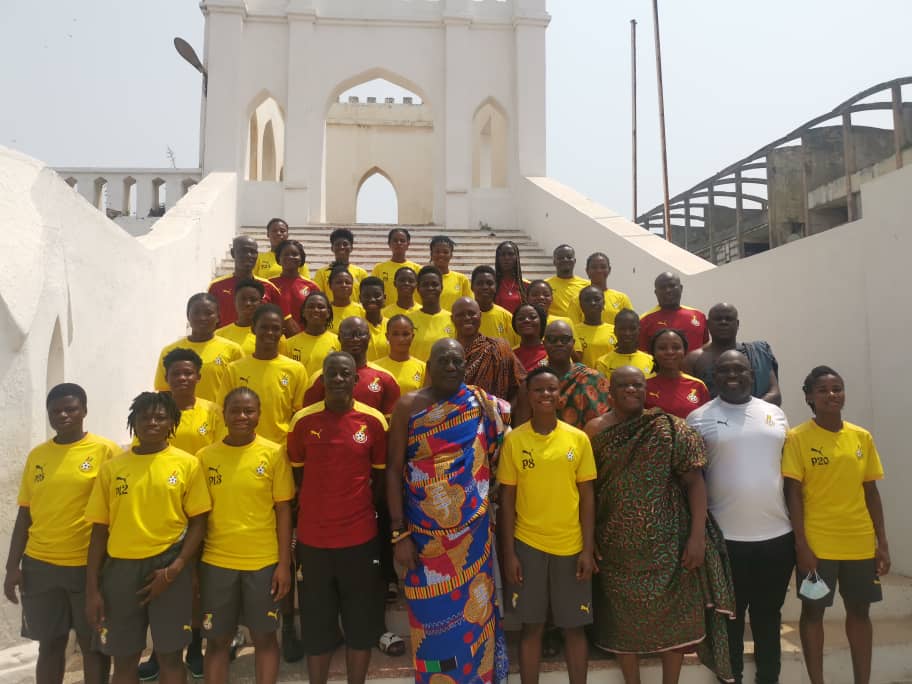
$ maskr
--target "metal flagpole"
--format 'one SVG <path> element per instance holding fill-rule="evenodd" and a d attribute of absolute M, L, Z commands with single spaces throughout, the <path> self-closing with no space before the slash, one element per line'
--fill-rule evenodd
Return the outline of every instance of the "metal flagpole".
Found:
<path fill-rule="evenodd" d="M 653 0 L 654 37 L 655 41 L 656 60 L 660 130 L 660 138 L 662 162 L 663 184 L 664 224 L 664 236 L 666 240 L 671 240 L 669 191 L 667 149 L 665 119 L 660 38 L 658 7 L 658 0 Z"/>

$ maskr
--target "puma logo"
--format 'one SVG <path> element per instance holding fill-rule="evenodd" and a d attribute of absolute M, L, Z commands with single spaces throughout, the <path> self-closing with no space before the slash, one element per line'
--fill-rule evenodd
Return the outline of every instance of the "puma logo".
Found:
<path fill-rule="evenodd" d="M 811 452 L 819 454 L 820 456 L 824 456 L 823 452 L 822 447 L 820 448 L 811 448 L 810 450 Z"/>
<path fill-rule="evenodd" d="M 249 377 L 244 377 L 243 376 L 239 377 L 239 379 L 242 383 L 247 384 L 249 384 Z"/>
<path fill-rule="evenodd" d="M 726 420 L 716 420 L 716 423 L 720 425 L 722 425 L 729 426 L 728 419 L 724 419 Z"/>
<path fill-rule="evenodd" d="M 206 468 L 208 473 L 207 478 L 210 485 L 219 485 L 222 481 L 222 477 L 219 471 L 220 466 L 212 467 L 210 466 Z"/>
<path fill-rule="evenodd" d="M 275 611 L 267 611 L 266 613 L 267 617 L 271 617 L 277 621 L 278 621 L 279 617 L 278 611 L 277 610 Z"/>
<path fill-rule="evenodd" d="M 316 430 L 312 429 L 309 432 L 310 435 L 316 437 L 317 439 L 321 439 L 322 427 L 320 430 Z"/>
<path fill-rule="evenodd" d="M 580 608 L 581 612 L 583 612 L 587 614 L 590 614 L 591 610 L 591 605 L 589 604 L 580 604 Z"/>

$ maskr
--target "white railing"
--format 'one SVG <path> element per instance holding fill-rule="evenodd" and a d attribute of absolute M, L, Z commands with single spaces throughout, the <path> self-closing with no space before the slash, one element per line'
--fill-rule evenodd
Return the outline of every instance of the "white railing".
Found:
<path fill-rule="evenodd" d="M 57 167 L 56 171 L 62 178 L 91 204 L 111 217 L 122 216 L 133 216 L 139 218 L 161 216 L 184 196 L 190 188 L 201 180 L 201 169 L 147 168 Z"/>

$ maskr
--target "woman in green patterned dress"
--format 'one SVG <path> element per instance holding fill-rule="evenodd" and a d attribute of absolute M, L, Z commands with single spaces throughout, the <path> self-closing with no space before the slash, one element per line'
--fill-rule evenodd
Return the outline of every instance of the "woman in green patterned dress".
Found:
<path fill-rule="evenodd" d="M 639 684 L 639 654 L 656 653 L 662 657 L 663 684 L 677 683 L 685 651 L 696 649 L 702 661 L 723 681 L 731 681 L 725 621 L 734 610 L 734 597 L 722 536 L 707 512 L 706 492 L 701 470 L 706 461 L 701 437 L 681 420 L 656 409 L 644 410 L 646 386 L 642 371 L 626 365 L 612 373 L 609 390 L 614 410 L 587 423 L 586 431 L 592 441 L 598 469 L 596 488 L 596 543 L 600 561 L 595 606 L 594 641 L 599 648 L 615 653 L 627 684 Z"/>

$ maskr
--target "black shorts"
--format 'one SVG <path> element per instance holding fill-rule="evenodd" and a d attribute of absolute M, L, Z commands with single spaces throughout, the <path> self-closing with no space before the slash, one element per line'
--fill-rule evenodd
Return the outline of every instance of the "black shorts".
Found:
<path fill-rule="evenodd" d="M 60 566 L 35 559 L 24 555 L 21 562 L 22 572 L 21 596 L 22 608 L 21 636 L 37 641 L 47 641 L 66 636 L 72 627 L 81 640 L 91 640 L 92 632 L 87 622 L 85 604 L 86 566 Z"/>
<path fill-rule="evenodd" d="M 817 573 L 830 589 L 828 595 L 816 600 L 808 599 L 800 594 L 800 587 L 805 578 L 800 571 L 796 569 L 796 584 L 799 598 L 810 605 L 828 607 L 833 605 L 837 585 L 844 602 L 867 604 L 882 601 L 882 586 L 876 568 L 876 560 L 871 558 L 860 560 L 839 560 L 819 559 Z"/>
<path fill-rule="evenodd" d="M 106 655 L 122 657 L 138 654 L 145 648 L 147 630 L 151 630 L 153 645 L 157 652 L 166 654 L 180 651 L 191 642 L 192 628 L 193 581 L 191 567 L 185 567 L 173 580 L 164 592 L 146 605 L 140 605 L 142 597 L 137 593 L 149 583 L 148 576 L 154 571 L 168 567 L 179 554 L 182 546 L 180 542 L 159 555 L 144 559 L 129 559 L 107 558 L 102 570 L 101 587 L 105 609 L 105 620 L 99 631 L 100 650 Z"/>
<path fill-rule="evenodd" d="M 566 629 L 584 626 L 592 623 L 592 580 L 577 580 L 576 575 L 578 554 L 567 556 L 557 556 L 532 547 L 516 539 L 513 545 L 522 567 L 523 584 L 519 586 L 508 584 L 506 594 L 507 612 L 524 624 L 545 624 L 550 606 L 555 626 Z"/>
<path fill-rule="evenodd" d="M 296 557 L 302 577 L 299 600 L 302 628 L 302 639 L 307 654 L 318 655 L 332 651 L 338 642 L 338 627 L 340 613 L 345 643 L 351 649 L 368 650 L 374 647 L 383 631 L 385 592 L 381 574 L 379 538 L 375 538 L 367 543 L 352 547 L 329 549 L 317 548 L 298 543 L 296 547 Z"/>
<path fill-rule="evenodd" d="M 279 624 L 280 606 L 271 593 L 272 580 L 277 564 L 273 564 L 259 570 L 247 571 L 229 569 L 200 562 L 199 574 L 203 637 L 224 637 L 234 635 L 239 624 L 243 624 L 255 634 L 265 634 L 276 631 Z"/>

